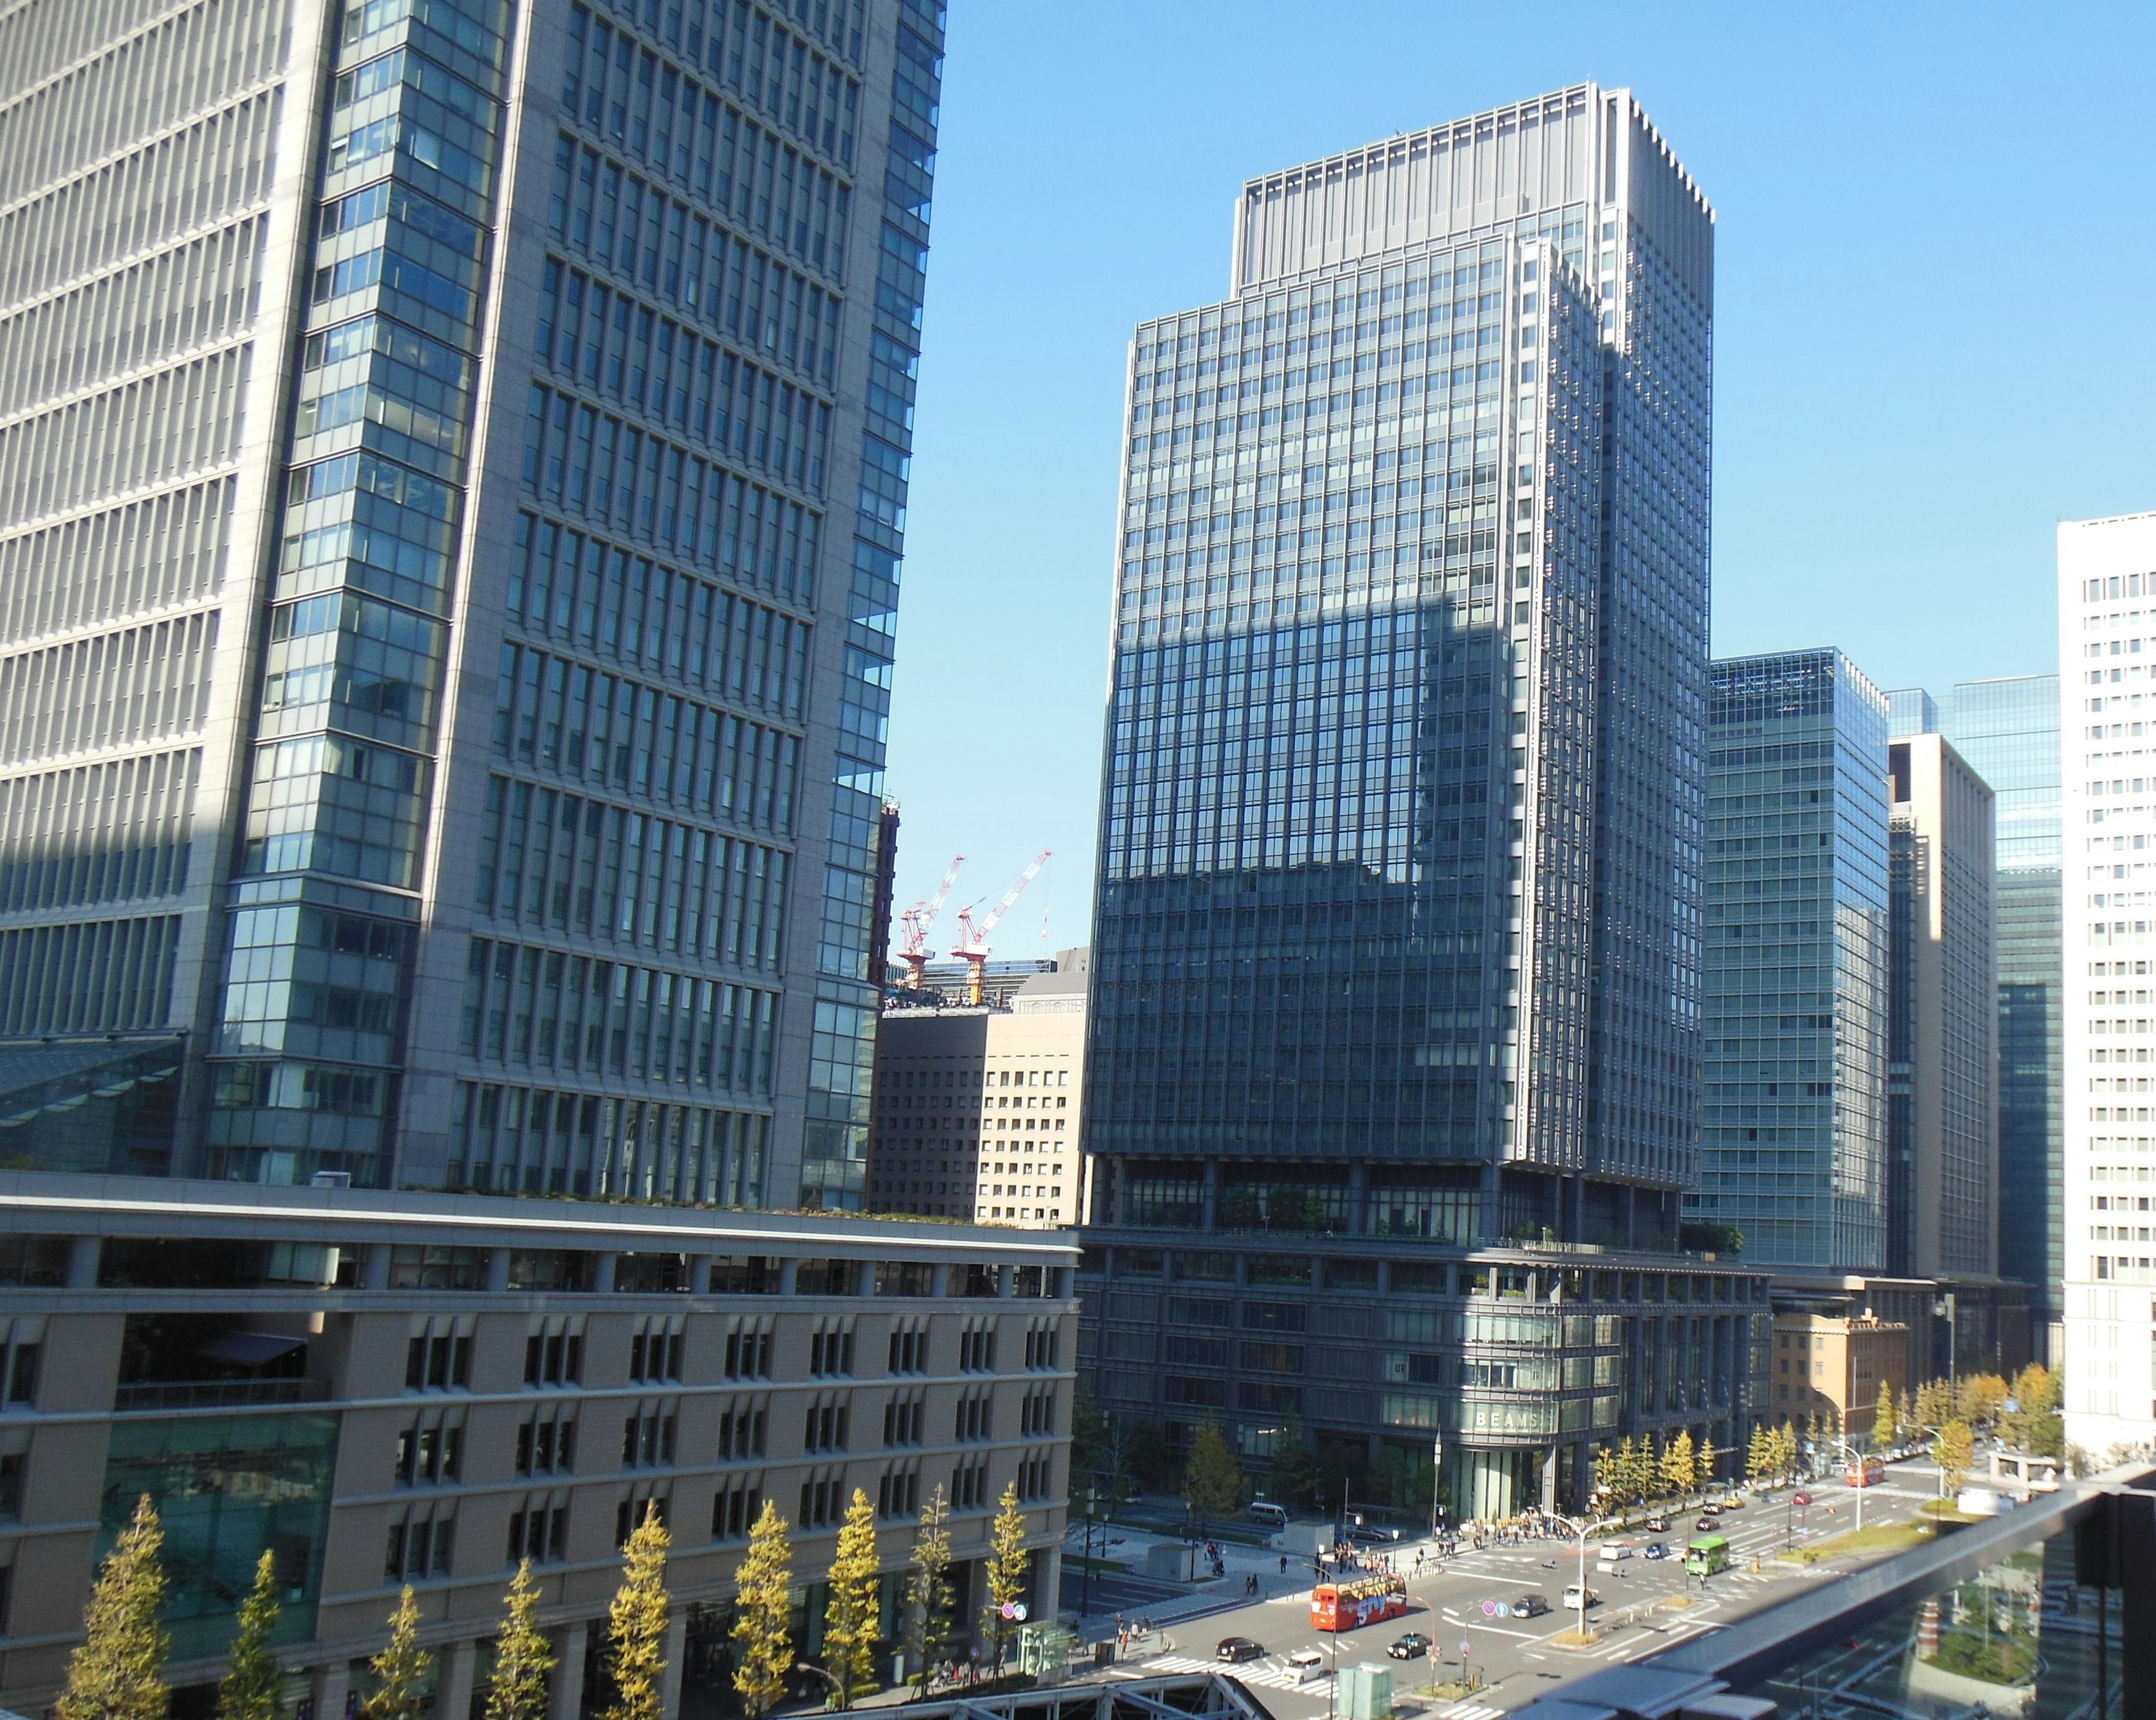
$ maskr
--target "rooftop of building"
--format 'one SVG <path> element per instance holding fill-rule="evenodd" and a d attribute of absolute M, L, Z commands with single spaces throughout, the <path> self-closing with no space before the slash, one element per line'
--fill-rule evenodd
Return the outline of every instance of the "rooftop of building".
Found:
<path fill-rule="evenodd" d="M 172 1234 L 342 1244 L 362 1240 L 621 1252 L 777 1253 L 947 1262 L 993 1260 L 1060 1266 L 1075 1261 L 1075 1235 L 958 1223 L 804 1212 L 764 1212 L 503 1195 L 266 1185 L 187 1179 L 0 1170 L 0 1233 L 160 1236 Z"/>

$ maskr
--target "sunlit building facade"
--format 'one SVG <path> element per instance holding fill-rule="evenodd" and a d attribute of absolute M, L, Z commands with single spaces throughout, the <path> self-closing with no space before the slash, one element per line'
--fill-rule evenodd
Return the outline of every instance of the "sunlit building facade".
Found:
<path fill-rule="evenodd" d="M 2100 1460 L 2118 1448 L 2146 1449 L 2156 1436 L 2156 1196 L 2150 1062 L 2156 1060 L 2156 762 L 2146 730 L 2156 716 L 2156 513 L 2061 523 L 2058 534 L 2065 981 L 2069 1004 L 2063 1019 L 2066 1438 Z"/>
<path fill-rule="evenodd" d="M 619 8 L 459 0 L 306 9 L 270 0 L 169 11 L 30 0 L 0 21 L 0 1036 L 177 1046 L 177 1168 L 238 1180 L 412 1184 L 850 1208 L 861 1206 L 877 991 L 870 961 L 881 775 L 937 113 L 942 17 L 924 0 Z"/>
<path fill-rule="evenodd" d="M 1132 342 L 1085 1118 L 1101 1271 L 1159 1276 L 1162 1231 L 1194 1239 L 1168 1263 L 1205 1281 L 1326 1284 L 1317 1317 L 1354 1320 L 1359 1279 L 1312 1255 L 1329 1235 L 1410 1264 L 1562 1239 L 1622 1250 L 1675 1249 L 1681 1193 L 1696 1172 L 1706 752 L 1713 224 L 1707 202 L 1629 93 L 1586 85 L 1250 181 L 1238 205 L 1229 299 L 1140 325 Z M 1257 1456 L 1291 1409 L 1346 1439 L 1417 1447 L 1447 1429 L 1449 1483 L 1478 1510 L 1584 1492 L 1595 1448 L 1620 1427 L 1690 1420 L 1722 1444 L 1744 1416 L 1753 1344 L 1748 1314 L 1723 1309 L 1722 1360 L 1686 1384 L 1663 1375 L 1671 1348 L 1618 1357 L 1625 1309 L 1558 1376 L 1464 1362 L 1476 1316 L 1431 1309 L 1379 1384 L 1355 1346 L 1284 1347 L 1286 1377 L 1226 1384 L 1231 1350 L 1173 1329 L 1177 1302 L 1135 1284 L 1102 1306 L 1152 1311 L 1183 1365 L 1155 1365 L 1154 1333 L 1103 1330 L 1101 1353 L 1148 1364 L 1103 1370 L 1103 1399 L 1186 1430 L 1210 1409 Z M 1447 1264 L 1430 1282 L 1465 1299 L 1503 1294 L 1498 1276 Z M 1567 1280 L 1522 1268 L 1502 1281 L 1562 1299 Z M 1641 1276 L 1612 1273 L 1611 1301 L 1645 1294 Z M 1365 1389 L 1317 1388 L 1359 1364 Z"/>

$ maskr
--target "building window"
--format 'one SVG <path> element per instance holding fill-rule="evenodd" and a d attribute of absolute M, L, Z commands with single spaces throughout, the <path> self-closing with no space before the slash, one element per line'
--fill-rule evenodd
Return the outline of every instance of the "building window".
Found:
<path fill-rule="evenodd" d="M 453 1290 L 484 1290 L 487 1281 L 487 1250 L 477 1247 L 397 1244 L 391 1246 L 388 1284 L 390 1289 Z"/>
<path fill-rule="evenodd" d="M 848 1448 L 850 1405 L 843 1400 L 824 1399 L 810 1402 L 804 1409 L 803 1450 L 818 1453 L 843 1450 Z"/>
<path fill-rule="evenodd" d="M 34 1408 L 41 1370 L 43 1322 L 42 1319 L 14 1322 L 3 1353 L 0 1353 L 0 1384 L 4 1384 L 4 1402 L 8 1408 Z"/>
<path fill-rule="evenodd" d="M 737 1481 L 718 1492 L 714 1498 L 711 1532 L 713 1540 L 731 1540 L 746 1538 L 762 1509 L 760 1478 L 747 1478 Z"/>
<path fill-rule="evenodd" d="M 875 1266 L 875 1291 L 877 1297 L 901 1296 L 920 1297 L 932 1294 L 932 1267 L 922 1262 L 880 1261 Z"/>
<path fill-rule="evenodd" d="M 624 1468 L 650 1467 L 675 1462 L 677 1411 L 670 1405 L 644 1409 L 624 1419 L 622 1463 Z"/>
<path fill-rule="evenodd" d="M 685 1335 L 679 1322 L 662 1321 L 646 1322 L 631 1337 L 629 1377 L 632 1382 L 644 1383 L 680 1379 Z"/>
<path fill-rule="evenodd" d="M 1026 1437 L 1053 1434 L 1055 1430 L 1056 1393 L 1052 1386 L 1043 1390 L 1029 1393 L 1021 1399 L 1020 1434 Z"/>
<path fill-rule="evenodd" d="M 732 1402 L 721 1412 L 716 1456 L 722 1462 L 764 1456 L 767 1409 L 762 1399 Z"/>
<path fill-rule="evenodd" d="M 471 1340 L 470 1322 L 431 1320 L 408 1339 L 405 1389 L 413 1391 L 467 1389 L 470 1382 Z"/>
<path fill-rule="evenodd" d="M 566 1558 L 566 1531 L 568 1510 L 564 1495 L 528 1496 L 521 1507 L 511 1513 L 507 1540 L 507 1562 L 513 1565 L 527 1558 L 535 1563 L 559 1561 Z"/>
<path fill-rule="evenodd" d="M 1024 1365 L 1028 1369 L 1052 1370 L 1057 1367 L 1059 1327 L 1054 1323 L 1034 1322 L 1029 1325 L 1025 1337 L 1025 1354 Z"/>
<path fill-rule="evenodd" d="M 988 1461 L 983 1457 L 959 1466 L 953 1471 L 951 1492 L 953 1511 L 970 1511 L 984 1507 L 988 1501 Z"/>
<path fill-rule="evenodd" d="M 736 1322 L 730 1327 L 726 1343 L 723 1373 L 728 1379 L 749 1379 L 770 1378 L 773 1336 L 767 1322 Z"/>
<path fill-rule="evenodd" d="M 993 1395 L 988 1390 L 982 1389 L 968 1392 L 961 1396 L 955 1405 L 954 1423 L 954 1439 L 960 1441 L 986 1440 L 992 1437 L 993 1419 Z"/>
<path fill-rule="evenodd" d="M 618 1503 L 615 1539 L 618 1547 L 624 1546 L 634 1527 L 641 1524 L 648 1515 L 654 1515 L 663 1527 L 670 1525 L 670 1495 L 648 1487 L 634 1489 Z"/>
<path fill-rule="evenodd" d="M 843 1471 L 819 1471 L 801 1484 L 798 1526 L 804 1528 L 828 1527 L 841 1520 L 847 1503 Z"/>
<path fill-rule="evenodd" d="M 906 1518 L 917 1514 L 919 1508 L 919 1470 L 909 1467 L 886 1471 L 880 1479 L 877 1500 L 877 1514 L 885 1518 Z"/>
<path fill-rule="evenodd" d="M 572 1417 L 534 1416 L 520 1425 L 516 1440 L 515 1469 L 518 1475 L 573 1473 L 577 1426 Z"/>
<path fill-rule="evenodd" d="M 809 1371 L 812 1377 L 848 1377 L 853 1373 L 855 1332 L 852 1319 L 819 1322 L 811 1336 Z"/>
<path fill-rule="evenodd" d="M 925 1415 L 925 1394 L 916 1391 L 896 1397 L 885 1406 L 883 1444 L 887 1447 L 921 1444 L 922 1439 Z"/>
<path fill-rule="evenodd" d="M 1020 1460 L 1015 1480 L 1019 1499 L 1028 1502 L 1045 1500 L 1051 1497 L 1054 1470 L 1053 1450 L 1044 1449 L 1029 1452 Z"/>
<path fill-rule="evenodd" d="M 581 1322 L 557 1319 L 546 1322 L 527 1335 L 524 1377 L 526 1386 L 572 1386 L 580 1384 L 583 1337 Z"/>
<path fill-rule="evenodd" d="M 993 1372 L 995 1366 L 995 1323 L 992 1319 L 978 1322 L 968 1321 L 961 1332 L 959 1367 L 962 1371 Z"/>
<path fill-rule="evenodd" d="M 895 1324 L 889 1336 L 888 1372 L 896 1374 L 925 1373 L 927 1367 L 928 1334 L 925 1322 L 905 1321 Z"/>
<path fill-rule="evenodd" d="M 454 1420 L 439 1415 L 408 1425 L 398 1432 L 396 1456 L 396 1481 L 403 1487 L 459 1479 L 464 1430 L 460 1411 Z"/>
<path fill-rule="evenodd" d="M 408 1582 L 450 1574 L 454 1550 L 455 1522 L 453 1512 L 437 1514 L 413 1514 L 389 1526 L 383 1578 L 386 1583 Z"/>

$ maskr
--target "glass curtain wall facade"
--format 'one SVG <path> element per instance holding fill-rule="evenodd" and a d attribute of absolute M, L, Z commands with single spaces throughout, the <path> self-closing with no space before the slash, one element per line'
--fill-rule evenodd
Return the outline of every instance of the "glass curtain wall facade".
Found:
<path fill-rule="evenodd" d="M 1239 220 L 1236 299 L 1140 327 L 1132 346 L 1124 528 L 1104 805 L 1090 1128 L 1131 1216 L 1217 1215 L 1214 1189 L 1220 1159 L 1300 1211 L 1348 1214 L 1350 1192 L 1402 1182 L 1412 1197 L 1467 1174 L 1480 1196 L 1472 1235 L 1628 1233 L 1634 1188 L 1658 1204 L 1691 1176 L 1697 1042 L 1698 861 L 1703 795 L 1712 227 L 1706 205 L 1628 95 L 1585 87 L 1250 185 Z M 1337 264 L 1305 248 L 1298 223 L 1386 174 L 1408 213 Z M 1502 156 L 1540 208 L 1533 215 L 1476 220 L 1468 173 Z"/>
<path fill-rule="evenodd" d="M 1999 1271 L 2030 1286 L 2032 1319 L 2040 1341 L 2062 1316 L 2062 971 L 2060 687 L 2056 674 L 1961 682 L 1949 693 L 1943 727 L 1948 740 L 1994 790 L 1997 870 L 1994 883 L 1995 952 L 1999 1004 Z"/>
<path fill-rule="evenodd" d="M 0 182 L 16 201 L 0 318 L 14 413 L 0 446 L 0 1035 L 190 1033 L 179 1164 L 221 1177 L 285 1182 L 331 1170 L 360 1182 L 858 1207 L 874 1022 L 870 924 L 940 75 L 942 12 L 912 0 L 586 6 L 578 0 L 359 0 L 321 18 L 275 3 L 187 8 L 138 41 L 135 8 L 33 3 L 0 22 Z M 40 121 L 56 100 L 100 116 L 95 135 Z"/>
<path fill-rule="evenodd" d="M 1842 653 L 1829 649 L 1718 661 L 1713 665 L 1707 855 L 1707 1053 L 1700 1188 L 1686 1199 L 1688 1217 L 1741 1231 L 1744 1258 L 1755 1263 L 1852 1272 L 1880 1271 L 1887 1262 L 1889 798 L 1887 782 L 1888 709 L 1885 697 Z"/>
<path fill-rule="evenodd" d="M 1238 210 L 1232 298 L 1140 325 L 1132 344 L 1086 1109 L 1096 1223 L 1114 1228 L 1356 1233 L 1457 1248 L 1547 1238 L 1666 1247 L 1696 1156 L 1712 401 L 1712 211 L 1629 94 L 1584 85 L 1249 182 Z"/>

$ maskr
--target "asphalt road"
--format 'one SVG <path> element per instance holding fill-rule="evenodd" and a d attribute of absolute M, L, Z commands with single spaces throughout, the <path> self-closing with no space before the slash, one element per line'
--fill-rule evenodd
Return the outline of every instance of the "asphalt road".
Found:
<path fill-rule="evenodd" d="M 1298 1684 L 1286 1660 L 1307 1646 L 1345 1666 L 1369 1661 L 1393 1671 L 1394 1698 L 1444 1720 L 1491 1720 L 1574 1678 L 1610 1664 L 1648 1656 L 1885 1555 L 1844 1556 L 1804 1568 L 1775 1562 L 1787 1542 L 1820 1542 L 1855 1527 L 1857 1492 L 1834 1481 L 1811 1486 L 1812 1506 L 1793 1509 L 1790 1488 L 1757 1497 L 1717 1523 L 1731 1542 L 1731 1569 L 1705 1580 L 1685 1576 L 1680 1558 L 1698 1512 L 1672 1518 L 1667 1535 L 1630 1534 L 1636 1549 L 1661 1538 L 1672 1557 L 1650 1562 L 1640 1550 L 1614 1569 L 1600 1565 L 1589 1543 L 1586 1581 L 1601 1601 L 1588 1615 L 1598 1640 L 1582 1650 L 1553 1640 L 1575 1622 L 1560 1600 L 1580 1569 L 1577 1545 L 1546 1542 L 1470 1553 L 1414 1576 L 1414 1543 L 1395 1550 L 1395 1567 L 1409 1579 L 1409 1614 L 1332 1638 L 1309 1625 L 1307 1560 L 1281 1574 L 1277 1553 L 1228 1548 L 1229 1578 L 1215 1587 L 1234 1592 L 1255 1574 L 1264 1589 L 1259 1598 L 1193 1617 L 1167 1617 L 1204 1601 L 1161 1602 L 1151 1608 L 1163 1628 L 1106 1676 L 1137 1676 L 1198 1669 L 1229 1671 L 1260 1690 L 1267 1707 L 1290 1720 L 1327 1713 L 1332 1691 L 1329 1676 Z M 1938 1491 L 1934 1469 L 1902 1462 L 1863 1497 L 1865 1523 L 1907 1520 Z M 1229 1668 L 1213 1658 L 1219 1639 L 1245 1635 L 1265 1646 L 1265 1658 Z M 1492 1616 L 1484 1607 L 1531 1592 L 1541 1594 L 1553 1610 L 1532 1618 Z M 1463 1661 L 1483 1687 L 1450 1702 L 1416 1697 L 1420 1688 L 1461 1677 Z M 1432 1638 L 1431 1657 L 1394 1662 L 1385 1647 L 1409 1630 Z M 1096 1581 L 1088 1637 L 1113 1634 L 1113 1621 Z M 1146 1599 L 1132 1595 L 1134 1614 L 1148 1610 Z"/>

